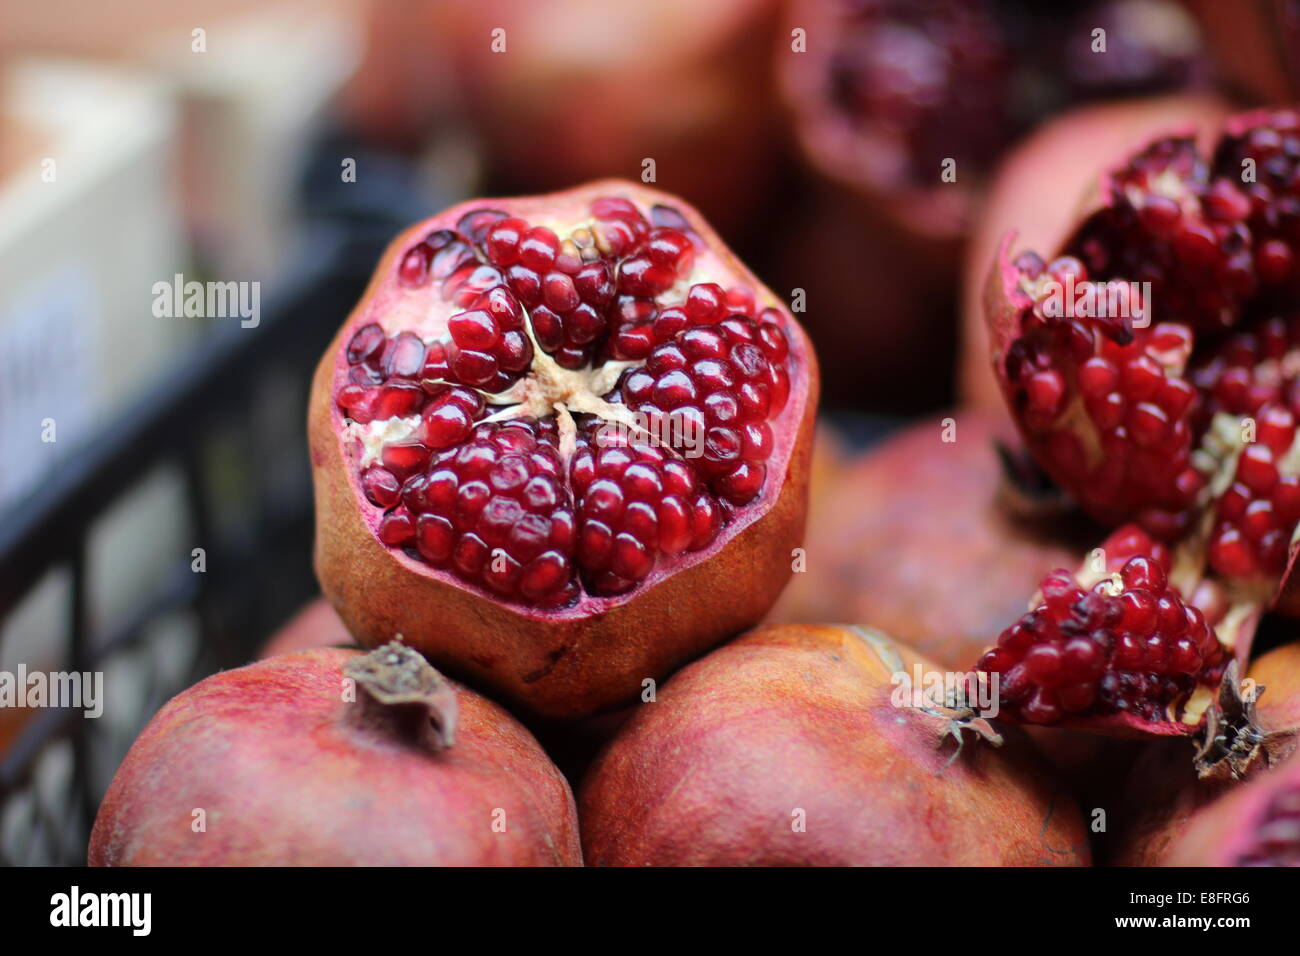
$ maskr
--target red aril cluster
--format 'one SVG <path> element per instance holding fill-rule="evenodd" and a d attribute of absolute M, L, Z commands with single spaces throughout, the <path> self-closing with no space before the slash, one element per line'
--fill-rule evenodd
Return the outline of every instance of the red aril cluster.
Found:
<path fill-rule="evenodd" d="M 1176 734 L 1189 732 L 1199 722 L 1199 713 L 1189 714 L 1187 706 L 1197 687 L 1214 688 L 1231 656 L 1201 609 L 1188 602 L 1168 580 L 1171 561 L 1169 550 L 1132 525 L 1116 532 L 1102 547 L 1106 560 L 1106 574 L 1074 574 L 1061 568 L 1043 577 L 1036 606 L 1001 633 L 996 646 L 985 653 L 976 670 L 999 675 L 999 702 L 1005 719 L 1047 725 L 1067 723 L 1101 729 Z"/>
<path fill-rule="evenodd" d="M 1146 525 L 1171 537 L 1185 528 L 1205 478 L 1192 466 L 1193 435 L 1190 420 L 1196 405 L 1196 391 L 1182 374 L 1193 343 L 1187 327 L 1169 322 L 1135 328 L 1126 284 L 1090 282 L 1086 268 L 1075 257 L 1062 257 L 1046 265 L 1035 253 L 1023 253 L 1014 262 L 1017 290 L 1026 300 L 1018 335 L 1008 348 L 1003 367 L 1005 388 L 1032 448 L 1049 473 L 1078 496 L 1085 508 L 1107 521 L 1118 522 L 1140 513 Z M 1060 306 L 1090 301 L 1088 309 Z"/>
<path fill-rule="evenodd" d="M 1109 525 L 1133 519 L 1166 541 L 1178 539 L 1200 525 L 1198 514 L 1212 512 L 1211 567 L 1229 577 L 1273 575 L 1282 571 L 1296 517 L 1291 501 L 1294 483 L 1280 461 L 1290 443 L 1244 451 L 1247 419 L 1268 415 L 1279 435 L 1300 410 L 1300 328 L 1293 288 L 1281 282 L 1283 254 L 1264 246 L 1282 242 L 1290 255 L 1300 234 L 1294 229 L 1300 121 L 1292 111 L 1249 114 L 1232 122 L 1212 162 L 1202 158 L 1192 137 L 1160 138 L 1109 175 L 1103 204 L 1085 217 L 1058 260 L 1048 265 L 1033 252 L 1002 260 L 988 304 L 997 373 L 1027 442 L 1046 471 L 1090 513 Z M 1101 291 L 1150 282 L 1149 329 L 1120 317 L 1045 315 L 1041 302 L 1066 279 Z M 1242 476 L 1221 474 L 1245 466 Z"/>
<path fill-rule="evenodd" d="M 787 404 L 791 388 L 790 347 L 782 310 L 758 302 L 753 288 L 714 282 L 716 257 L 678 211 L 660 204 L 645 212 L 626 197 L 601 195 L 568 222 L 535 223 L 500 209 L 476 207 L 458 218 L 455 228 L 435 229 L 398 257 L 395 286 L 423 299 L 394 298 L 391 311 L 357 327 L 344 349 L 346 376 L 333 397 L 357 455 L 359 484 L 368 504 L 382 511 L 374 532 L 383 544 L 499 595 L 538 607 L 565 607 L 585 588 L 596 594 L 622 594 L 646 579 L 661 562 L 709 546 L 736 512 L 762 496 L 775 443 L 772 424 Z"/>
<path fill-rule="evenodd" d="M 1255 237 L 1255 269 L 1264 287 L 1294 287 L 1297 276 L 1295 268 L 1296 249 L 1300 241 L 1300 117 L 1290 110 L 1256 112 L 1239 117 L 1231 122 L 1214 158 L 1216 174 L 1238 182 L 1249 200 L 1248 224 Z"/>
<path fill-rule="evenodd" d="M 1262 575 L 1276 579 L 1286 566 L 1292 532 L 1300 518 L 1300 478 L 1286 460 L 1295 441 L 1296 425 L 1293 413 L 1283 406 L 1267 405 L 1259 412 L 1255 440 L 1242 448 L 1237 459 L 1231 482 L 1217 500 L 1207 553 L 1211 568 L 1227 578 L 1245 579 Z M 1291 473 L 1282 472 L 1285 463 Z"/>
<path fill-rule="evenodd" d="M 1081 258 L 1094 276 L 1149 283 L 1160 314 L 1202 330 L 1229 327 L 1240 321 L 1243 304 L 1256 290 L 1252 233 L 1246 222 L 1252 206 L 1237 181 L 1221 176 L 1212 178 L 1191 137 L 1158 139 L 1111 176 L 1106 204 L 1085 221 L 1066 249 Z"/>

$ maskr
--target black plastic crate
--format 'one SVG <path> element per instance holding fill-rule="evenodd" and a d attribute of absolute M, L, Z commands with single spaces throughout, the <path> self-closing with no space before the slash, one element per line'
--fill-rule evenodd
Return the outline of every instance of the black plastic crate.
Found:
<path fill-rule="evenodd" d="M 104 672 L 105 695 L 118 682 L 118 704 L 96 720 L 72 709 L 40 708 L 4 715 L 18 729 L 6 748 L 0 736 L 0 864 L 81 864 L 96 807 L 130 741 L 165 700 L 207 673 L 246 663 L 267 636 L 317 590 L 311 568 L 312 496 L 304 427 L 311 374 L 324 348 L 360 296 L 392 227 L 376 221 L 370 229 L 314 224 L 310 242 L 269 293 L 258 327 L 246 329 L 233 322 L 210 329 L 164 378 L 86 444 L 67 455 L 53 474 L 11 513 L 0 517 L 0 620 L 53 573 L 64 578 L 64 645 L 58 649 L 58 670 Z M 87 582 L 94 563 L 88 545 L 97 525 L 140 486 L 161 472 L 182 490 L 189 539 L 204 550 L 206 569 L 197 573 L 188 547 L 175 555 L 149 595 L 109 628 L 95 626 L 87 609 Z"/>

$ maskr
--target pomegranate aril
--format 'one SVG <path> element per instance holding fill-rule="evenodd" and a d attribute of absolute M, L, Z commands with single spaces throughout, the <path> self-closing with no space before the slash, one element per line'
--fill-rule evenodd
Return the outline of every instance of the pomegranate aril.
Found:
<path fill-rule="evenodd" d="M 447 561 L 452 555 L 456 540 L 455 533 L 450 521 L 440 516 L 431 514 L 423 514 L 418 519 L 416 527 L 416 547 L 420 554 L 431 563 L 441 564 Z"/>
<path fill-rule="evenodd" d="M 400 508 L 385 515 L 378 528 L 377 534 L 381 542 L 391 547 L 402 547 L 414 540 L 416 532 L 416 524 L 409 512 Z"/>
<path fill-rule="evenodd" d="M 381 327 L 374 322 L 361 327 L 353 336 L 347 347 L 346 353 L 348 362 L 353 365 L 359 364 L 377 356 L 383 348 L 386 341 L 386 337 Z"/>
<path fill-rule="evenodd" d="M 389 508 L 395 505 L 399 501 L 401 484 L 393 473 L 383 468 L 372 466 L 363 473 L 361 482 L 363 490 L 368 500 L 378 507 Z"/>

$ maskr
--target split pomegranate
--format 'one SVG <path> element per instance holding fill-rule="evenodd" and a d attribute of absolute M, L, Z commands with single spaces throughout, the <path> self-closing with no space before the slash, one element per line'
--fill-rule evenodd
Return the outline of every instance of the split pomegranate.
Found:
<path fill-rule="evenodd" d="M 884 207 L 909 233 L 954 242 L 962 237 L 979 202 L 982 181 L 1005 144 L 1067 104 L 1097 97 L 1182 88 L 1199 82 L 1206 74 L 1197 24 L 1178 3 L 1167 0 L 1102 0 L 1045 8 L 1037 4 L 983 0 L 803 0 L 792 5 L 788 21 L 807 34 L 807 54 L 791 53 L 789 36 L 784 38 L 777 59 L 784 96 L 795 117 L 802 150 L 819 171 Z M 1094 52 L 1094 29 L 1106 30 L 1106 52 Z M 952 161 L 955 177 L 943 178 L 944 164 Z"/>
<path fill-rule="evenodd" d="M 1047 568 L 1078 565 L 1091 538 L 1079 522 L 1053 515 L 1021 514 L 1010 500 L 1024 493 L 1009 480 L 997 443 L 1019 443 L 1013 427 L 991 412 L 961 412 L 912 425 L 846 462 L 814 488 L 805 545 L 807 569 L 795 575 L 767 620 L 770 624 L 809 621 L 867 621 L 946 668 L 966 668 L 994 634 L 1025 609 L 1025 599 Z"/>
<path fill-rule="evenodd" d="M 995 647 L 984 653 L 976 669 L 998 677 L 1003 720 L 1035 724 L 1065 726 L 1123 735 L 1186 736 L 1198 729 L 1233 656 L 1247 654 L 1260 609 L 1254 602 L 1232 604 L 1224 587 L 1212 579 L 1198 580 L 1194 567 L 1177 566 L 1170 549 L 1134 525 L 1117 530 L 1076 575 L 1062 568 L 1045 575 L 1028 613 L 1002 632 Z"/>
<path fill-rule="evenodd" d="M 546 197 L 468 202 L 405 232 L 389 249 L 368 292 L 323 357 L 314 382 L 309 423 L 317 506 L 317 569 L 323 589 L 351 632 L 370 647 L 400 633 L 439 666 L 472 677 L 545 716 L 576 716 L 630 700 L 646 677 L 656 677 L 762 617 L 787 581 L 802 529 L 818 371 L 811 347 L 786 308 L 731 255 L 693 209 L 665 194 L 620 181 L 604 181 Z"/>
<path fill-rule="evenodd" d="M 1065 244 L 1065 254 L 1049 263 L 1030 251 L 1009 257 L 1006 243 L 989 285 L 987 304 L 996 374 L 1029 445 L 1046 471 L 1093 515 L 1110 524 L 1132 519 L 1167 541 L 1204 532 L 1212 572 L 1270 597 L 1287 566 L 1291 534 L 1300 515 L 1300 449 L 1293 451 L 1300 398 L 1294 367 L 1300 335 L 1292 260 L 1300 234 L 1300 197 L 1292 196 L 1292 168 L 1300 155 L 1300 117 L 1285 109 L 1231 119 L 1211 161 L 1188 135 L 1159 138 L 1106 178 L 1104 204 L 1089 215 Z M 1208 528 L 1196 527 L 1207 512 Z"/>
<path fill-rule="evenodd" d="M 446 681 L 412 650 L 395 642 L 368 654 L 342 649 L 316 649 L 278 657 L 207 678 L 167 703 L 135 741 L 104 796 L 91 836 L 88 860 L 92 866 L 169 865 L 581 865 L 574 802 L 567 783 L 526 729 L 490 700 Z"/>
<path fill-rule="evenodd" d="M 589 865 L 1080 865 L 1089 861 L 1083 820 L 1027 740 L 1014 736 L 998 749 L 971 733 L 958 753 L 948 733 L 966 734 L 938 702 L 892 704 L 893 675 L 937 669 L 914 652 L 864 628 L 789 626 L 753 631 L 682 670 L 634 715 L 597 762 L 581 787 L 580 811 L 585 857 Z"/>
<path fill-rule="evenodd" d="M 1300 644 L 1293 643 L 1276 648 L 1250 664 L 1247 683 L 1239 685 L 1229 681 L 1214 704 L 1213 723 L 1198 735 L 1195 759 L 1190 761 L 1187 743 L 1169 740 L 1146 749 L 1127 775 L 1111 816 L 1111 863 L 1130 866 L 1152 866 L 1167 863 L 1172 846 L 1178 842 L 1197 813 L 1286 760 L 1296 749 L 1296 729 L 1300 727 Z"/>
<path fill-rule="evenodd" d="M 1113 159 L 1136 152 L 1155 137 L 1171 129 L 1197 130 L 1203 149 L 1210 150 L 1230 108 L 1219 99 L 1207 96 L 1176 95 L 1105 103 L 1077 108 L 1049 120 L 1013 148 L 1000 163 L 989 187 L 984 208 L 976 222 L 967 247 L 962 276 L 962 348 L 960 397 L 963 404 L 986 408 L 1006 408 L 997 378 L 990 371 L 989 330 L 985 322 L 984 301 L 990 262 L 994 262 L 1009 232 L 1015 232 L 1015 249 L 1057 250 L 1062 247 L 1077 225 L 1080 198 L 1094 188 Z"/>

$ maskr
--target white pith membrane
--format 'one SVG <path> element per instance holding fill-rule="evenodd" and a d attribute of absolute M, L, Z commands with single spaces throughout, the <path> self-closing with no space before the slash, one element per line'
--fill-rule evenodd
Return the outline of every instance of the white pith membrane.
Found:
<path fill-rule="evenodd" d="M 450 447 L 473 441 L 482 425 L 522 420 L 553 420 L 560 464 L 556 479 L 572 497 L 570 510 L 577 516 L 579 496 L 570 483 L 570 467 L 581 441 L 590 444 L 601 424 L 616 424 L 629 441 L 654 445 L 669 459 L 683 463 L 696 475 L 699 491 L 710 495 L 720 516 L 717 535 L 725 534 L 733 523 L 742 528 L 767 498 L 772 468 L 788 451 L 788 445 L 774 435 L 763 463 L 768 474 L 751 500 L 735 503 L 724 498 L 690 460 L 669 442 L 647 431 L 638 406 L 609 400 L 626 371 L 646 365 L 648 358 L 597 361 L 579 369 L 564 368 L 542 348 L 534 329 L 532 311 L 505 279 L 506 269 L 486 257 L 483 239 L 457 233 L 481 265 L 500 270 L 500 286 L 511 292 L 533 353 L 528 367 L 506 388 L 496 393 L 455 380 L 456 376 L 417 379 L 427 392 L 439 386 L 475 392 L 487 403 L 486 413 L 473 419 L 468 436 Z M 744 291 L 752 308 L 724 303 L 725 315 L 750 321 L 757 331 L 761 321 L 775 321 L 790 348 L 794 342 L 782 304 L 730 268 L 713 248 L 693 237 L 690 224 L 649 227 L 676 229 L 692 241 L 689 271 L 661 293 L 632 295 L 634 299 L 651 302 L 657 311 L 684 307 L 693 286 L 716 283 L 724 291 Z M 379 326 L 387 340 L 403 332 L 417 335 L 427 352 L 434 343 L 446 343 L 450 318 L 482 306 L 459 304 L 439 294 L 437 278 L 410 289 L 391 279 L 374 298 L 367 313 L 349 326 L 351 334 L 371 323 Z M 594 215 L 570 222 L 535 214 L 533 208 L 523 206 L 507 215 L 524 219 L 530 228 L 550 228 L 560 240 L 563 253 L 581 253 L 584 264 L 602 259 L 610 268 L 615 290 L 598 343 L 612 338 L 616 328 L 612 315 L 613 302 L 625 294 L 618 284 L 622 264 L 642 248 L 639 244 L 613 254 Z M 382 464 L 384 447 L 397 443 L 422 440 L 423 413 L 358 422 L 336 405 L 335 412 L 343 417 L 342 440 L 358 479 L 370 466 Z M 684 552 L 659 553 L 650 545 L 654 563 L 648 577 L 631 582 L 634 589 L 710 548 L 711 544 L 692 545 Z M 600 598 L 608 592 L 589 590 L 576 546 L 567 556 L 581 593 Z M 477 587 L 483 584 L 453 567 L 430 563 L 432 567 Z M 776 360 L 763 353 L 769 363 L 784 369 L 788 385 L 793 377 L 789 359 Z M 718 327 L 721 318 L 710 321 L 691 319 L 682 331 L 700 327 Z M 761 422 L 770 430 L 786 409 L 771 409 Z M 670 429 L 677 410 L 664 408 L 663 414 Z M 349 380 L 335 377 L 335 395 Z M 638 213 L 648 222 L 643 204 L 636 203 Z M 530 600 L 517 594 L 511 599 L 532 605 Z M 780 316 L 774 320 L 764 310 L 775 310 Z M 595 420 L 575 420 L 575 416 L 591 416 Z M 741 420 L 729 427 L 740 430 Z M 384 545 L 401 551 L 401 545 Z"/>

